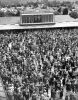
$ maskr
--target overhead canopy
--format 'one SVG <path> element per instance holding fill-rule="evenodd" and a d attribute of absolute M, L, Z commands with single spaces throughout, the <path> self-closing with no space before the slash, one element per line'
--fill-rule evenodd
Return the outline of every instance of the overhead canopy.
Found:
<path fill-rule="evenodd" d="M 46 14 L 53 13 L 53 10 L 45 9 L 27 9 L 23 11 L 22 14 L 44 14 L 45 13 Z"/>

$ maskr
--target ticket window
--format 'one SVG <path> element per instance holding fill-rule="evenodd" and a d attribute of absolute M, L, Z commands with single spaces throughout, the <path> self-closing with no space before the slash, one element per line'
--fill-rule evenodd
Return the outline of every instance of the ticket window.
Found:
<path fill-rule="evenodd" d="M 32 14 L 30 23 L 34 23 L 34 16 Z"/>
<path fill-rule="evenodd" d="M 49 22 L 51 22 L 51 15 L 49 15 Z"/>
<path fill-rule="evenodd" d="M 50 15 L 46 15 L 48 16 L 48 22 L 50 22 Z"/>
<path fill-rule="evenodd" d="M 30 23 L 31 21 L 31 19 L 29 15 L 27 18 L 27 23 Z"/>
<path fill-rule="evenodd" d="M 25 19 L 25 23 L 27 23 L 27 16 Z"/>
<path fill-rule="evenodd" d="M 31 16 L 29 16 L 29 23 L 31 23 Z"/>
<path fill-rule="evenodd" d="M 45 15 L 45 22 L 48 22 L 48 17 L 49 16 Z"/>
<path fill-rule="evenodd" d="M 28 19 L 28 17 L 26 17 L 27 24 L 29 22 Z"/>
<path fill-rule="evenodd" d="M 51 15 L 51 22 L 53 22 L 53 15 Z"/>
<path fill-rule="evenodd" d="M 48 22 L 52 22 L 53 20 L 53 18 L 51 14 L 47 15 L 45 15 L 46 17 L 45 21 Z"/>
<path fill-rule="evenodd" d="M 41 15 L 38 15 L 37 20 L 38 23 L 41 23 L 42 22 L 41 17 Z"/>
<path fill-rule="evenodd" d="M 42 22 L 45 22 L 45 15 L 42 15 Z"/>
<path fill-rule="evenodd" d="M 38 21 L 38 16 L 36 14 L 34 17 L 34 23 L 37 23 Z"/>
<path fill-rule="evenodd" d="M 26 17 L 24 16 L 22 16 L 22 23 L 26 23 Z"/>
<path fill-rule="evenodd" d="M 45 14 L 44 18 L 44 22 L 47 22 L 47 16 Z"/>

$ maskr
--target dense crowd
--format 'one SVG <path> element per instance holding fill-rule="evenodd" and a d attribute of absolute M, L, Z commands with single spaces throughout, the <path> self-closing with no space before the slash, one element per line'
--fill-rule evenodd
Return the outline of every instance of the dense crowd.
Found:
<path fill-rule="evenodd" d="M 3 81 L 4 86 L 8 96 L 9 100 L 58 100 L 60 99 L 65 100 L 68 92 L 77 93 L 78 91 L 78 29 L 76 28 L 72 29 L 70 28 L 68 29 L 42 29 L 36 30 L 8 31 L 1 31 L 0 34 L 0 71 L 1 77 Z M 70 99 L 73 100 L 75 99 Z"/>

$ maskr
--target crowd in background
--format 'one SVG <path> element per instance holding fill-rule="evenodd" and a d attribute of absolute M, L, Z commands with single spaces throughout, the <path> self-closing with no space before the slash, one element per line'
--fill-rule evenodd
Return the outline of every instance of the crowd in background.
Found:
<path fill-rule="evenodd" d="M 3 83 L 7 92 L 7 93 L 9 100 L 66 100 L 64 99 L 68 100 L 67 92 L 76 93 L 78 92 L 78 29 L 76 28 L 72 29 L 70 28 L 68 29 L 45 29 L 33 30 L 5 31 L 1 31 L 0 34 L 0 74 L 3 81 Z M 76 99 L 72 99 L 70 100 L 74 100 Z"/>

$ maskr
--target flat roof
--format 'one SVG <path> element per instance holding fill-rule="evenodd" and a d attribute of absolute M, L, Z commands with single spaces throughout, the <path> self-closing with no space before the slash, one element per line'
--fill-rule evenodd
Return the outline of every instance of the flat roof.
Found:
<path fill-rule="evenodd" d="M 46 13 L 44 14 L 48 13 L 46 14 L 50 13 L 53 13 L 53 10 L 45 9 L 39 9 L 35 8 L 37 9 L 27 9 L 22 12 L 22 14 L 41 14 Z"/>

